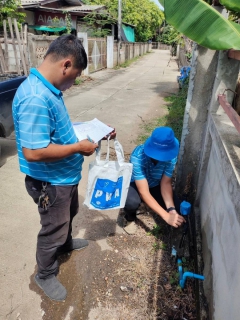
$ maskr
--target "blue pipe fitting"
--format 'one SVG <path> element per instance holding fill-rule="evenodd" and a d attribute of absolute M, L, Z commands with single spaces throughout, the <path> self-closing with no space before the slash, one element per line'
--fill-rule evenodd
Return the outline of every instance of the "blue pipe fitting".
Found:
<path fill-rule="evenodd" d="M 184 288 L 186 280 L 188 277 L 191 278 L 199 279 L 200 280 L 204 280 L 205 278 L 204 276 L 190 272 L 187 271 L 183 273 L 182 262 L 182 260 L 180 259 L 177 260 L 178 265 L 179 277 L 179 284 L 182 289 Z"/>
<path fill-rule="evenodd" d="M 184 288 L 185 284 L 187 278 L 193 278 L 201 280 L 204 280 L 205 278 L 204 276 L 190 272 L 189 271 L 183 272 L 182 261 L 179 257 L 177 260 L 179 276 L 179 284 L 182 289 Z M 185 201 L 183 201 L 180 206 L 180 212 L 182 216 L 187 216 L 190 214 L 191 210 L 191 205 L 189 202 Z M 175 250 L 176 251 L 174 247 L 172 249 L 172 255 L 174 255 L 176 254 Z M 182 237 L 181 241 L 182 243 L 182 239 L 183 239 Z M 181 243 L 180 246 L 181 248 Z"/>
<path fill-rule="evenodd" d="M 177 252 L 175 248 L 175 246 L 172 246 L 171 256 L 173 257 L 177 257 Z"/>
<path fill-rule="evenodd" d="M 180 287 L 183 289 L 184 288 L 187 277 L 193 278 L 201 280 L 204 280 L 205 278 L 204 276 L 190 272 L 186 271 L 188 272 L 184 272 L 182 279 L 180 279 L 179 284 L 180 282 Z"/>
<path fill-rule="evenodd" d="M 180 205 L 180 211 L 181 215 L 185 216 L 190 214 L 191 210 L 191 204 L 189 202 L 185 201 L 183 201 Z"/>
<path fill-rule="evenodd" d="M 181 280 L 183 275 L 182 260 L 181 259 L 177 259 L 178 268 L 179 276 L 180 281 Z"/>

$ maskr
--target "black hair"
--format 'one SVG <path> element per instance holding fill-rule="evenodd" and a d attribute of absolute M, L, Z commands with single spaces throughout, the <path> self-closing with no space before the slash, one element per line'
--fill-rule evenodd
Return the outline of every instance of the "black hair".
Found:
<path fill-rule="evenodd" d="M 74 66 L 75 68 L 84 70 L 87 66 L 87 55 L 80 39 L 79 39 L 75 36 L 71 34 L 67 34 L 69 35 L 64 35 L 60 36 L 53 41 L 50 45 L 45 55 L 46 58 L 49 55 L 51 55 L 51 59 L 55 62 L 63 58 L 67 57 L 72 56 L 74 60 Z"/>

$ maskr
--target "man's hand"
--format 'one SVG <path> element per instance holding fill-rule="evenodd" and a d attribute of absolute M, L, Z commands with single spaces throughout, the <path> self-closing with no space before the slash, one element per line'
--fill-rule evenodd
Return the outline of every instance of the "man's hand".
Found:
<path fill-rule="evenodd" d="M 85 156 L 89 156 L 93 154 L 96 150 L 97 147 L 98 149 L 98 144 L 97 144 L 93 142 L 88 141 L 90 140 L 84 139 L 86 140 L 81 140 L 81 141 L 77 143 L 79 150 L 78 152 L 82 155 Z"/>
<path fill-rule="evenodd" d="M 114 127 L 114 130 L 108 135 L 102 138 L 102 140 L 107 140 L 109 137 L 110 135 L 110 140 L 115 139 L 116 135 L 116 132 Z M 111 126 L 109 125 L 108 125 L 109 127 Z"/>
<path fill-rule="evenodd" d="M 143 180 L 136 180 L 135 182 L 139 192 L 140 196 L 145 203 L 154 211 L 161 217 L 170 225 L 176 228 L 180 227 L 184 222 L 186 222 L 184 218 L 180 215 L 178 214 L 176 210 L 172 210 L 169 212 L 163 209 L 153 196 L 150 193 L 148 183 L 146 179 L 141 179 Z M 168 198 L 172 200 L 169 202 L 169 206 L 174 207 L 174 204 L 171 196 Z"/>
<path fill-rule="evenodd" d="M 185 221 L 186 223 L 186 221 L 182 216 L 178 214 L 176 210 L 171 210 L 167 215 L 165 219 L 164 220 L 170 225 L 176 228 L 180 227 Z"/>

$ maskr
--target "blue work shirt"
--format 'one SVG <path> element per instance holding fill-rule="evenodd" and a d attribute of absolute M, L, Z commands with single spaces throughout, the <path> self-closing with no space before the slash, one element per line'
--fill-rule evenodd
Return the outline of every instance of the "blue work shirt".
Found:
<path fill-rule="evenodd" d="M 144 152 L 144 145 L 140 145 L 135 148 L 132 153 L 130 157 L 130 161 L 133 165 L 133 171 L 131 179 L 131 183 L 137 180 L 141 180 L 146 179 L 150 188 L 154 187 L 160 184 L 163 174 L 171 178 L 177 161 L 177 157 L 169 161 L 158 161 L 157 164 L 154 164 L 150 157 L 147 156 Z"/>
<path fill-rule="evenodd" d="M 30 70 L 30 74 L 26 80 L 21 84 L 16 93 L 14 98 L 12 107 L 16 138 L 20 169 L 22 172 L 38 180 L 49 182 L 54 185 L 73 185 L 78 184 L 81 178 L 81 173 L 83 160 L 83 156 L 79 154 L 75 154 L 60 160 L 49 162 L 28 162 L 25 158 L 22 151 L 22 147 L 34 150 L 37 149 L 45 148 L 50 144 L 66 145 L 75 143 L 78 141 L 73 128 L 68 112 L 64 103 L 61 91 L 56 88 L 41 75 L 38 70 L 34 68 Z"/>

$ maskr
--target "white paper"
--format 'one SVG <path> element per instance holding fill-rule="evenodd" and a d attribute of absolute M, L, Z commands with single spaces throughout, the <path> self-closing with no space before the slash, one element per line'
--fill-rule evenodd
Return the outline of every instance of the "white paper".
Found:
<path fill-rule="evenodd" d="M 73 123 L 73 127 L 77 137 L 80 141 L 86 139 L 90 139 L 96 143 L 102 139 L 103 137 L 107 135 L 114 130 L 114 129 L 108 126 L 96 118 L 95 119 L 85 122 L 79 122 Z"/>

